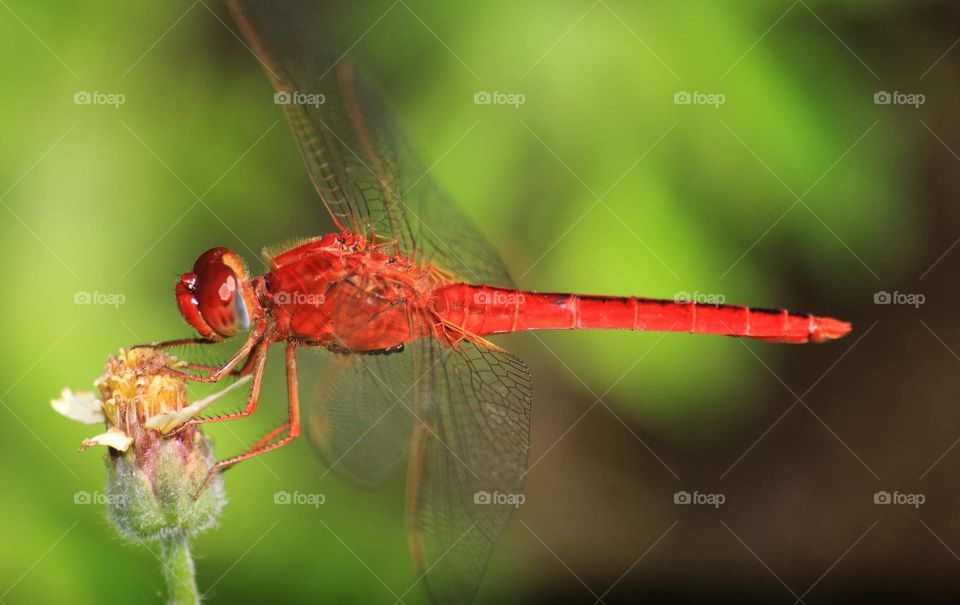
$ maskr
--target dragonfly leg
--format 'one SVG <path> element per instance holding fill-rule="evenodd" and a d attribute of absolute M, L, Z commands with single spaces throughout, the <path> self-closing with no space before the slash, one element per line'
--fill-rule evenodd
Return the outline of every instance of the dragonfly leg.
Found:
<path fill-rule="evenodd" d="M 185 338 L 159 342 L 138 344 L 130 347 L 131 350 L 141 348 L 165 349 L 182 346 L 219 344 L 220 341 L 216 341 L 198 337 Z M 189 370 L 205 371 L 212 374 L 221 368 L 220 367 L 207 364 L 192 363 L 188 362 L 186 366 Z M 238 377 L 247 375 L 252 370 L 252 357 L 248 357 L 246 362 L 240 370 L 234 369 L 229 372 L 229 375 Z"/>
<path fill-rule="evenodd" d="M 206 375 L 190 373 L 168 367 L 165 371 L 170 375 L 179 377 L 185 380 L 208 383 L 218 382 L 225 375 L 231 372 L 242 361 L 248 358 L 252 350 L 263 342 L 269 342 L 264 336 L 266 329 L 265 323 L 260 323 L 251 333 L 241 348 L 235 353 L 221 366 L 214 369 Z M 243 369 L 248 369 L 246 364 Z"/>
<path fill-rule="evenodd" d="M 247 366 L 251 366 L 253 373 L 253 378 L 250 392 L 246 405 L 242 411 L 204 418 L 194 418 L 184 423 L 183 427 L 208 423 L 234 420 L 246 417 L 254 413 L 258 405 L 269 346 L 269 342 L 265 340 L 250 354 L 248 362 L 240 372 L 244 372 Z"/>
<path fill-rule="evenodd" d="M 228 373 L 231 376 L 241 377 L 246 376 L 252 372 L 255 365 L 256 359 L 255 350 L 253 353 L 249 354 L 244 364 L 239 369 L 235 368 Z M 191 370 L 204 371 L 212 373 L 219 369 L 219 366 L 186 362 L 186 367 Z"/>
<path fill-rule="evenodd" d="M 287 343 L 286 352 L 286 362 L 288 397 L 289 408 L 287 421 L 274 429 L 263 438 L 245 452 L 227 459 L 217 462 L 211 470 L 194 496 L 195 499 L 199 497 L 217 473 L 242 461 L 281 447 L 298 437 L 301 431 L 298 385 L 295 354 L 297 346 L 295 343 Z M 276 438 L 286 432 L 280 439 Z"/>
<path fill-rule="evenodd" d="M 193 337 L 189 338 L 184 338 L 165 341 L 139 344 L 130 347 L 131 349 L 142 348 L 147 348 L 164 349 L 181 346 L 217 344 L 220 341 L 215 341 L 200 337 Z"/>
<path fill-rule="evenodd" d="M 211 373 L 220 368 L 218 366 L 188 362 L 184 365 L 188 370 L 209 372 Z M 243 369 L 236 369 L 236 368 L 227 373 L 231 376 L 240 377 L 244 376 Z M 248 356 L 248 363 L 243 367 L 248 367 L 250 358 Z"/>

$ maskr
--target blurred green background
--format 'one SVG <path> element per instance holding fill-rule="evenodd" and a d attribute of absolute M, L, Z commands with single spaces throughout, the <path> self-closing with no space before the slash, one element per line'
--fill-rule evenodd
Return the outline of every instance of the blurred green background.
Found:
<path fill-rule="evenodd" d="M 630 2 L 614 0 L 457 3 L 407 0 L 356 5 L 333 26 L 381 88 L 434 178 L 489 236 L 523 288 L 672 298 L 683 292 L 757 306 L 794 308 L 853 320 L 858 332 L 843 342 L 814 348 L 764 345 L 714 337 L 620 333 L 560 333 L 510 336 L 497 342 L 523 356 L 535 375 L 534 444 L 526 504 L 500 542 L 479 597 L 482 602 L 549 600 L 606 601 L 794 600 L 813 584 L 807 603 L 915 593 L 949 602 L 960 569 L 959 499 L 950 476 L 960 456 L 947 450 L 960 434 L 954 309 L 960 216 L 956 203 L 960 123 L 957 119 L 960 12 L 948 2 Z M 7 263 L 0 352 L 1 602 L 161 602 L 159 564 L 149 552 L 124 544 L 106 522 L 103 505 L 75 505 L 76 492 L 102 493 L 104 472 L 99 452 L 75 453 L 89 429 L 55 415 L 47 403 L 63 386 L 88 390 L 109 355 L 127 344 L 189 335 L 171 296 L 175 278 L 211 245 L 232 246 L 259 272 L 262 246 L 330 230 L 260 65 L 229 30 L 234 24 L 218 2 L 130 3 L 0 1 L 0 137 L 0 240 Z M 199 581 L 210 602 L 392 602 L 414 582 L 403 531 L 401 482 L 379 493 L 356 490 L 325 474 L 305 439 L 227 474 L 229 502 L 220 527 L 197 540 Z M 211 428 L 221 457 L 241 450 L 284 414 L 279 375 L 273 372 L 265 404 L 253 420 Z M 924 492 L 929 501 L 921 510 L 877 508 L 871 494 L 880 489 Z M 728 501 L 721 510 L 673 505 L 676 490 L 725 493 Z M 873 304 L 877 291 L 924 293 L 922 308 Z M 325 494 L 323 507 L 274 505 L 278 490 Z M 474 104 L 479 90 L 523 94 L 520 107 Z M 74 104 L 80 91 L 123 94 L 121 106 Z M 922 106 L 874 103 L 880 91 L 925 95 Z M 121 306 L 74 304 L 80 292 L 123 295 Z M 674 103 L 681 92 L 724 95 L 718 106 Z M 423 601 L 416 587 L 403 600 Z"/>

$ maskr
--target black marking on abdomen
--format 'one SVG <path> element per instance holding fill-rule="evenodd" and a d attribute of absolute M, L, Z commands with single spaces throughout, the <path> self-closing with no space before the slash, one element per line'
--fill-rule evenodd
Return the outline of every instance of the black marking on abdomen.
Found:
<path fill-rule="evenodd" d="M 779 315 L 784 313 L 784 309 L 764 308 L 760 308 L 750 307 L 749 310 L 753 313 L 775 315 Z M 793 313 L 787 312 L 789 314 Z"/>
<path fill-rule="evenodd" d="M 369 350 L 362 351 L 352 350 L 335 344 L 327 345 L 328 350 L 336 354 L 347 355 L 351 354 L 368 355 L 384 355 L 402 352 L 404 349 L 404 343 L 399 344 L 394 346 L 381 349 Z"/>

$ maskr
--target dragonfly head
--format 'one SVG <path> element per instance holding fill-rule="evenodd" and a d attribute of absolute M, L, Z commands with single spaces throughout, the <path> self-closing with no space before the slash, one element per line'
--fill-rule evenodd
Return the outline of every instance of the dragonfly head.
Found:
<path fill-rule="evenodd" d="M 180 311 L 186 321 L 204 337 L 210 340 L 220 340 L 249 330 L 251 319 L 260 309 L 244 264 L 238 254 L 226 248 L 218 247 L 204 252 L 196 261 L 191 272 L 182 274 L 176 288 L 176 297 Z"/>

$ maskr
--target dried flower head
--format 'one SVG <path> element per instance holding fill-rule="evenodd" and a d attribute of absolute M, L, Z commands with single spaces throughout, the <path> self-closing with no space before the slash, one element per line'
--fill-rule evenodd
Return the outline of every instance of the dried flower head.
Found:
<path fill-rule="evenodd" d="M 165 371 L 168 367 L 182 369 L 186 364 L 160 350 L 144 347 L 123 351 L 110 358 L 103 375 L 94 382 L 100 398 L 91 393 L 74 393 L 65 388 L 61 398 L 52 402 L 53 407 L 62 414 L 88 424 L 105 422 L 106 432 L 83 441 L 82 450 L 95 445 L 107 446 L 107 499 L 109 516 L 121 534 L 135 541 L 158 541 L 170 534 L 194 535 L 214 526 L 225 501 L 222 480 L 218 475 L 196 501 L 194 495 L 215 462 L 211 444 L 198 427 L 184 423 L 223 393 L 189 405 L 186 385 L 182 378 Z"/>
<path fill-rule="evenodd" d="M 60 398 L 51 402 L 54 409 L 69 418 L 88 424 L 105 423 L 106 431 L 82 442 L 81 451 L 93 445 L 106 446 L 106 498 L 109 517 L 120 533 L 135 543 L 159 543 L 170 603 L 199 603 L 193 560 L 190 552 L 189 538 L 215 525 L 226 500 L 222 478 L 218 474 L 198 498 L 193 496 L 215 464 L 212 445 L 200 428 L 187 422 L 224 394 L 246 382 L 244 378 L 213 395 L 190 405 L 185 381 L 180 377 L 169 372 L 165 368 L 184 369 L 187 365 L 157 349 L 138 347 L 111 357 L 102 376 L 94 382 L 99 394 L 64 389 Z"/>

